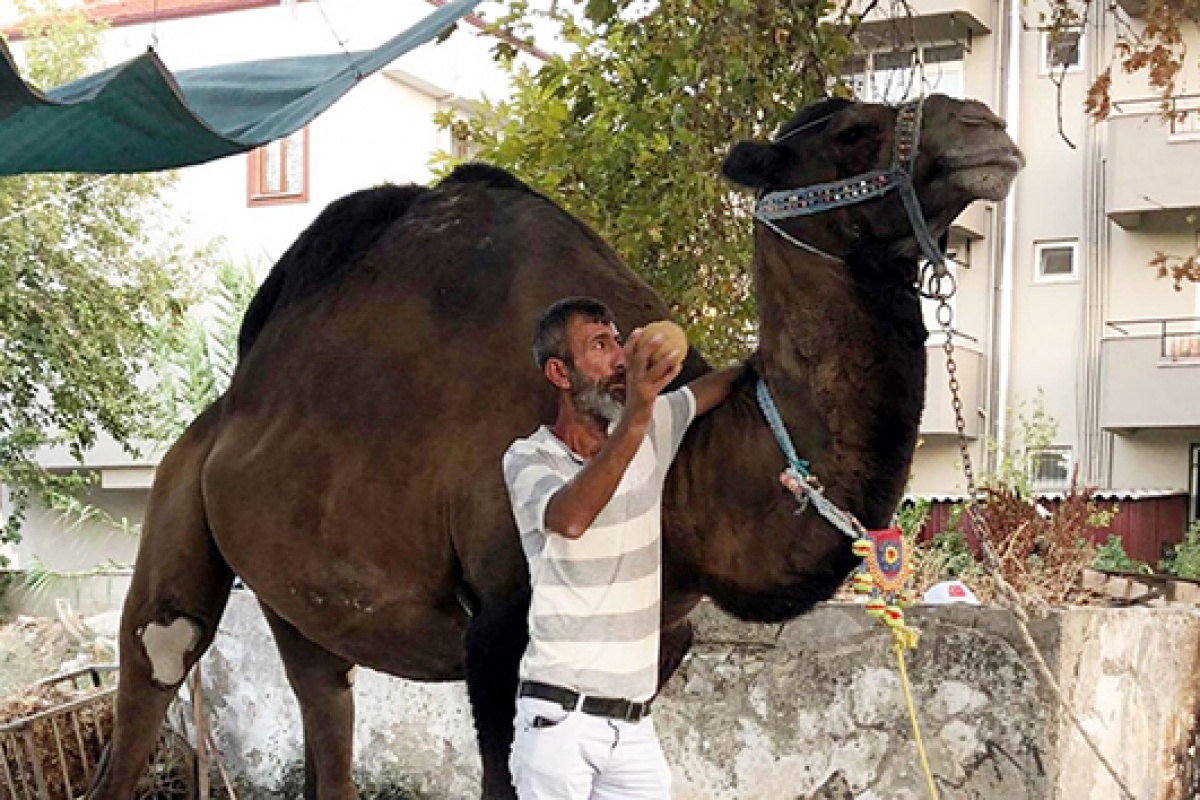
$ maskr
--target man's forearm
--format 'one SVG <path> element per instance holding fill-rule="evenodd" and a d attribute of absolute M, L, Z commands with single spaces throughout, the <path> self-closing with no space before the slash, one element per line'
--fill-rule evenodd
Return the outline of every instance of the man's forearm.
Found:
<path fill-rule="evenodd" d="M 644 439 L 649 425 L 649 417 L 644 421 L 632 419 L 627 416 L 622 418 L 604 445 L 576 476 L 555 494 L 546 508 L 545 525 L 548 530 L 571 539 L 577 539 L 584 534 L 611 499 Z"/>
<path fill-rule="evenodd" d="M 728 396 L 732 387 L 737 380 L 745 371 L 745 366 L 737 366 L 711 372 L 696 379 L 689 383 L 688 387 L 692 390 L 696 405 L 696 416 L 701 416 L 724 401 Z"/>

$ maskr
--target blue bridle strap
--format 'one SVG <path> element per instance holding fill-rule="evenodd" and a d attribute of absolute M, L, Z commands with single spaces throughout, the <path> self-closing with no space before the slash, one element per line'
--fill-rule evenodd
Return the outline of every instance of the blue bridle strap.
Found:
<path fill-rule="evenodd" d="M 867 535 L 865 529 L 853 515 L 842 510 L 826 497 L 811 472 L 807 461 L 799 458 L 764 379 L 760 377 L 756 387 L 757 400 L 767 422 L 787 462 L 783 477 L 783 483 L 795 496 L 799 504 L 798 514 L 803 512 L 809 504 L 829 523 L 853 541 Z"/>
<path fill-rule="evenodd" d="M 785 426 L 764 380 L 760 378 L 756 387 L 757 400 L 767 422 L 788 463 L 789 468 L 795 469 L 799 476 L 807 478 L 811 475 L 808 462 L 799 458 L 793 446 Z"/>

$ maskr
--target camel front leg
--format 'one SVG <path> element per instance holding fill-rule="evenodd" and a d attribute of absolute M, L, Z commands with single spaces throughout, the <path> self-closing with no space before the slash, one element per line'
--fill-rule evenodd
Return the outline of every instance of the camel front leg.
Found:
<path fill-rule="evenodd" d="M 266 606 L 260 603 L 272 631 L 282 658 L 288 679 L 300 705 L 305 743 L 305 800 L 357 800 L 358 795 L 352 781 L 354 703 L 352 691 L 354 664 L 316 645 Z"/>
<path fill-rule="evenodd" d="M 679 667 L 692 646 L 694 638 L 694 626 L 685 618 L 669 628 L 663 628 L 660 635 L 659 671 L 658 686 L 659 692 Z"/>
<path fill-rule="evenodd" d="M 485 800 L 512 800 L 516 797 L 508 764 L 513 739 L 519 664 L 528 639 L 527 622 L 529 599 L 527 593 L 521 593 L 493 605 L 484 604 L 472 618 L 465 638 L 467 685 L 477 732 L 483 769 L 482 796 Z"/>

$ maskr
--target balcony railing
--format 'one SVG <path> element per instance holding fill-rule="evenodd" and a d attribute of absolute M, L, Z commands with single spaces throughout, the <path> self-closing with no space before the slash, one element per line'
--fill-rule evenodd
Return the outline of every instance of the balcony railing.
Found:
<path fill-rule="evenodd" d="M 1147 337 L 1157 338 L 1159 343 L 1159 359 L 1161 363 L 1200 362 L 1200 317 L 1175 317 L 1171 318 L 1113 321 L 1106 323 L 1107 328 L 1120 336 Z"/>
<path fill-rule="evenodd" d="M 1110 321 L 1101 348 L 1101 424 L 1106 430 L 1124 431 L 1148 428 L 1171 428 L 1200 426 L 1200 406 L 1189 401 L 1200 393 L 1200 317 L 1174 317 L 1170 318 Z"/>

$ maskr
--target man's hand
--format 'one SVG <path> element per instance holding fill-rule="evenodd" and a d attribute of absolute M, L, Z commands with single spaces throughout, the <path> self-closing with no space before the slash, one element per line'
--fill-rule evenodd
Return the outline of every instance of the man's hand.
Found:
<path fill-rule="evenodd" d="M 632 332 L 625 346 L 626 376 L 626 394 L 625 415 L 639 422 L 649 422 L 656 397 L 679 373 L 686 353 L 670 347 L 659 333 L 645 336 L 643 329 L 639 328 Z"/>

